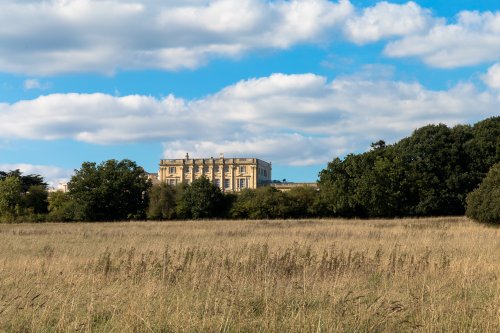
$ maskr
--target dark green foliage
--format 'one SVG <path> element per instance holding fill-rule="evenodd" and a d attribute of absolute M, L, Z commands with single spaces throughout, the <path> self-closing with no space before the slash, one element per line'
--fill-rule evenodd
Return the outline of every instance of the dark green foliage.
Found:
<path fill-rule="evenodd" d="M 3 180 L 4 178 L 11 177 L 16 177 L 20 179 L 23 193 L 28 192 L 30 187 L 33 186 L 40 186 L 46 189 L 48 184 L 44 181 L 42 176 L 33 174 L 26 175 L 22 175 L 22 174 L 19 169 L 17 169 L 12 171 L 6 172 L 0 171 L 0 180 Z"/>
<path fill-rule="evenodd" d="M 289 217 L 297 218 L 301 218 L 314 217 L 320 215 L 321 211 L 320 201 L 319 200 L 318 189 L 313 187 L 307 186 L 301 186 L 297 187 L 293 187 L 290 191 L 285 193 L 285 195 L 288 207 L 287 210 Z"/>
<path fill-rule="evenodd" d="M 223 195 L 219 188 L 216 186 L 205 177 L 202 177 L 192 182 L 192 184 L 184 187 L 181 194 L 178 202 L 176 211 L 178 217 L 186 219 L 194 219 L 223 217 L 226 210 L 224 206 L 225 201 L 224 200 Z"/>
<path fill-rule="evenodd" d="M 496 163 L 490 170 L 478 188 L 476 189 L 467 196 L 467 206 L 466 215 L 475 220 L 484 223 L 500 224 L 500 163 Z"/>
<path fill-rule="evenodd" d="M 48 211 L 48 193 L 44 185 L 31 185 L 25 195 L 24 200 L 24 205 L 31 213 L 38 214 L 46 214 Z"/>
<path fill-rule="evenodd" d="M 141 218 L 145 216 L 147 204 L 146 194 L 151 185 L 145 172 L 142 167 L 137 166 L 135 162 L 126 159 L 121 161 L 113 160 L 109 160 L 99 164 L 88 162 L 83 163 L 81 169 L 77 170 L 68 185 L 69 192 L 77 207 L 75 219 L 80 220 L 96 221 L 111 220 L 119 220 Z"/>
<path fill-rule="evenodd" d="M 357 155 L 349 155 L 343 160 L 335 159 L 319 174 L 319 182 L 323 204 L 329 215 L 351 217 L 383 217 L 406 216 L 457 215 L 465 213 L 465 196 L 478 185 L 491 165 L 500 160 L 500 117 L 494 117 L 483 121 L 472 127 L 462 125 L 449 128 L 445 125 L 429 125 L 416 130 L 413 135 L 393 145 L 387 145 L 382 140 L 372 144 L 372 151 Z"/>
<path fill-rule="evenodd" d="M 176 189 L 173 187 L 164 183 L 160 183 L 155 185 L 150 189 L 148 197 L 149 197 L 149 204 L 147 214 L 148 219 L 153 219 L 157 220 L 166 219 L 172 219 L 175 217 L 176 205 Z"/>

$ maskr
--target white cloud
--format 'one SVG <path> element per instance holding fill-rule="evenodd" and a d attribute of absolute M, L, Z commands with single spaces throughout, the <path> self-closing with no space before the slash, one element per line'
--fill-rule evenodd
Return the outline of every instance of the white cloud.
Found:
<path fill-rule="evenodd" d="M 413 35 L 420 32 L 426 31 L 436 22 L 432 16 L 430 11 L 422 8 L 412 1 L 402 5 L 396 4 L 392 4 L 384 1 L 378 3 L 372 7 L 365 8 L 361 15 L 350 18 L 346 23 L 344 30 L 348 39 L 353 41 L 358 44 L 363 44 L 380 40 L 389 37 Z"/>
<path fill-rule="evenodd" d="M 301 44 L 325 44 L 344 39 L 360 45 L 391 38 L 383 53 L 390 57 L 418 57 L 431 66 L 448 68 L 500 61 L 500 12 L 486 12 L 464 11 L 458 14 L 455 23 L 447 23 L 445 19 L 433 16 L 431 11 L 411 1 L 401 5 L 383 1 L 367 8 L 357 8 L 348 0 L 186 0 L 182 1 L 132 0 L 62 0 L 30 1 L 5 0 L 0 3 L 0 71 L 34 76 L 81 72 L 95 72 L 112 74 L 117 70 L 161 69 L 166 70 L 194 69 L 217 57 L 230 58 L 239 57 L 251 51 L 285 49 Z"/>
<path fill-rule="evenodd" d="M 333 157 L 347 153 L 345 148 L 349 143 L 343 138 L 318 138 L 308 137 L 297 133 L 291 134 L 272 135 L 268 137 L 251 137 L 247 139 L 235 140 L 211 141 L 197 141 L 193 140 L 185 141 L 176 141 L 165 144 L 164 157 L 183 157 L 187 151 L 194 158 L 205 158 L 211 156 L 219 156 L 222 152 L 225 156 L 246 157 L 250 157 L 257 156 L 266 160 L 277 162 L 294 166 L 302 166 L 307 165 L 320 164 Z"/>
<path fill-rule="evenodd" d="M 410 134 L 412 130 L 426 124 L 443 122 L 450 125 L 475 122 L 498 113 L 499 97 L 496 91 L 478 91 L 472 84 L 460 84 L 447 90 L 430 90 L 414 82 L 391 81 L 385 69 L 382 76 L 362 73 L 358 75 L 342 77 L 329 81 L 324 77 L 312 74 L 288 75 L 280 74 L 240 81 L 202 99 L 184 100 L 171 95 L 162 99 L 146 96 L 134 95 L 119 97 L 103 94 L 53 94 L 11 104 L 0 104 L 0 138 L 44 140 L 69 139 L 98 144 L 110 144 L 143 141 L 164 141 L 166 157 L 183 157 L 186 151 L 198 156 L 216 156 L 222 152 L 239 156 L 256 154 L 271 161 L 293 165 L 322 163 L 344 153 L 367 149 L 370 142 L 382 139 L 391 142 Z M 366 70 L 372 73 L 373 67 Z"/>
<path fill-rule="evenodd" d="M 354 9 L 348 0 L 336 2 L 321 0 L 268 1 L 258 0 L 160 1 L 144 0 L 140 1 L 84 0 L 19 1 L 7 0 L 0 3 L 0 71 L 35 75 L 44 75 L 71 72 L 93 72 L 112 73 L 117 69 L 163 69 L 172 70 L 198 67 L 214 56 L 235 57 L 246 51 L 265 48 L 278 49 L 287 48 L 298 43 L 312 43 L 320 41 L 330 32 L 339 28 Z"/>
<path fill-rule="evenodd" d="M 13 164 L 4 164 L 0 163 L 0 170 L 5 171 L 20 170 L 24 175 L 31 174 L 37 174 L 42 176 L 49 186 L 53 188 L 57 188 L 61 182 L 68 182 L 74 171 L 65 169 L 59 167 L 42 165 L 34 165 L 25 163 Z"/>
<path fill-rule="evenodd" d="M 385 49 L 385 54 L 392 57 L 419 57 L 427 64 L 435 67 L 448 68 L 476 65 L 482 63 L 500 60 L 500 12 L 490 12 L 462 11 L 457 16 L 457 22 L 453 24 L 446 24 L 442 22 L 426 32 L 422 34 L 406 36 L 400 40 L 390 42 Z"/>
<path fill-rule="evenodd" d="M 500 89 L 500 63 L 497 63 L 489 68 L 487 72 L 483 77 L 484 82 L 491 88 L 496 89 Z"/>

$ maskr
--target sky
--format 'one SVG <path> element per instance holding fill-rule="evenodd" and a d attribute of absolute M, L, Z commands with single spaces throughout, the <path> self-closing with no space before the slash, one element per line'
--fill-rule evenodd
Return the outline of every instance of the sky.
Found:
<path fill-rule="evenodd" d="M 19 169 L 25 173 L 41 174 L 52 186 L 69 179 L 84 161 L 101 162 L 110 159 L 130 159 L 150 172 L 157 172 L 160 158 L 183 158 L 187 151 L 192 158 L 207 158 L 222 153 L 227 157 L 256 157 L 273 163 L 273 179 L 301 182 L 317 180 L 318 174 L 332 159 L 368 150 L 371 143 L 382 139 L 391 144 L 410 135 L 416 128 L 429 124 L 473 124 L 488 117 L 500 115 L 500 2 L 487 0 L 422 1 L 288 0 L 1 0 L 0 6 L 0 171 Z"/>

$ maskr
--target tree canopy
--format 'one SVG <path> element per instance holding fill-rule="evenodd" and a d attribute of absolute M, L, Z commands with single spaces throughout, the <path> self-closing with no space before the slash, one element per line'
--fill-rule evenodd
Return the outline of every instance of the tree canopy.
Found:
<path fill-rule="evenodd" d="M 42 176 L 33 174 L 23 175 L 19 170 L 7 171 L 0 171 L 0 220 L 15 221 L 21 218 L 29 221 L 34 220 L 38 220 L 41 214 L 47 214 L 48 198 L 47 186 Z"/>
<path fill-rule="evenodd" d="M 450 128 L 442 124 L 425 126 L 414 131 L 412 135 L 392 145 L 388 145 L 382 140 L 372 144 L 372 150 L 358 155 L 351 154 L 342 159 L 336 158 L 319 174 L 319 184 L 323 203 L 329 215 L 339 216 L 378 217 L 446 215 L 460 215 L 465 213 L 465 202 L 467 194 L 477 187 L 493 164 L 500 161 L 500 117 L 493 117 L 480 122 L 473 126 L 461 125 Z"/>
<path fill-rule="evenodd" d="M 121 161 L 113 160 L 105 161 L 98 165 L 92 162 L 84 162 L 80 169 L 76 170 L 74 175 L 68 184 L 69 193 L 78 208 L 76 219 L 96 221 L 111 220 L 119 220 L 145 217 L 147 205 L 147 199 L 146 194 L 151 185 L 143 168 L 138 166 L 135 162 L 125 159 Z"/>

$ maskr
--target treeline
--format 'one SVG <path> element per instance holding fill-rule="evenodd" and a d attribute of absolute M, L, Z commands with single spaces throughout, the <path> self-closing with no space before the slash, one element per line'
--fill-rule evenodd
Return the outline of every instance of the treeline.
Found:
<path fill-rule="evenodd" d="M 416 130 L 411 136 L 391 145 L 386 145 L 384 141 L 373 143 L 370 151 L 334 159 L 319 175 L 318 188 L 298 187 L 282 193 L 270 185 L 253 190 L 247 189 L 237 194 L 224 193 L 206 178 L 197 179 L 190 184 L 180 184 L 174 187 L 164 184 L 152 185 L 145 171 L 130 160 L 109 160 L 100 164 L 85 162 L 68 183 L 69 193 L 57 192 L 48 194 L 47 185 L 39 174 L 23 176 L 19 171 L 0 172 L 0 222 L 31 221 L 112 221 L 149 218 L 153 220 L 214 218 L 259 219 L 326 217 L 385 217 L 462 215 L 467 211 L 468 216 L 483 222 L 500 222 L 500 117 L 492 117 L 472 126 L 460 125 L 450 128 L 445 125 L 429 125 Z"/>
<path fill-rule="evenodd" d="M 319 203 L 318 189 L 310 187 L 296 187 L 287 192 L 282 192 L 271 186 L 267 186 L 256 189 L 246 189 L 237 194 L 227 193 L 222 193 L 219 188 L 206 178 L 203 177 L 193 181 L 191 185 L 181 184 L 174 187 L 163 183 L 155 185 L 151 188 L 147 213 L 147 217 L 154 220 L 173 219 L 229 218 L 236 219 L 269 219 L 302 218 L 319 216 L 317 208 Z"/>
<path fill-rule="evenodd" d="M 416 130 L 411 136 L 391 145 L 387 145 L 382 141 L 372 144 L 372 149 L 368 152 L 356 155 L 352 154 L 342 160 L 338 158 L 329 163 L 319 176 L 322 199 L 328 213 L 335 216 L 354 217 L 436 216 L 441 215 L 463 215 L 466 209 L 466 196 L 479 185 L 492 166 L 500 161 L 500 117 L 493 117 L 480 122 L 473 126 L 461 125 L 450 128 L 445 125 L 429 125 Z"/>

